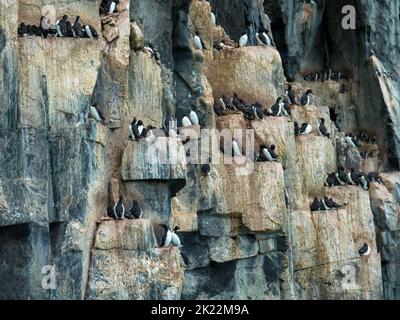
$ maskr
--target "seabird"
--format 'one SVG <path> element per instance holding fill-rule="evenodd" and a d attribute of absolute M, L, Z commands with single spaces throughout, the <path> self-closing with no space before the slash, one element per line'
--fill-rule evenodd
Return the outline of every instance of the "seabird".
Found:
<path fill-rule="evenodd" d="M 257 119 L 263 119 L 264 117 L 263 109 L 262 108 L 259 104 L 256 104 L 252 106 L 253 114 L 254 112 L 254 117 Z"/>
<path fill-rule="evenodd" d="M 325 198 L 324 198 L 322 199 L 321 200 L 322 208 L 327 211 L 330 211 L 332 208 L 327 205 L 325 201 Z"/>
<path fill-rule="evenodd" d="M 335 173 L 331 173 L 331 175 L 330 173 L 326 179 L 325 186 L 330 187 L 332 187 L 336 185 Z"/>
<path fill-rule="evenodd" d="M 199 120 L 197 115 L 195 111 L 191 110 L 191 111 L 189 115 L 190 120 L 193 125 L 199 125 Z"/>
<path fill-rule="evenodd" d="M 186 116 L 185 115 L 182 119 L 182 126 L 184 127 L 188 127 L 192 125 L 192 123 L 188 117 Z"/>
<path fill-rule="evenodd" d="M 242 47 L 246 46 L 248 41 L 248 36 L 246 33 L 242 35 L 239 40 L 239 46 Z"/>
<path fill-rule="evenodd" d="M 212 11 L 211 13 L 211 18 L 212 26 L 216 26 L 216 16 Z"/>
<path fill-rule="evenodd" d="M 382 179 L 378 176 L 378 174 L 374 172 L 370 172 L 369 174 L 368 172 L 367 178 L 368 176 L 368 181 L 374 183 L 378 183 L 383 184 L 383 183 Z"/>
<path fill-rule="evenodd" d="M 106 8 L 108 12 L 108 14 L 110 14 L 114 13 L 119 2 L 119 0 L 111 0 L 110 2 L 109 0 L 106 6 Z"/>
<path fill-rule="evenodd" d="M 232 110 L 233 109 L 230 105 L 229 99 L 224 95 L 219 99 L 219 101 L 224 110 L 228 109 Z"/>
<path fill-rule="evenodd" d="M 91 39 L 96 38 L 98 38 L 98 35 L 95 29 L 93 29 L 95 28 L 89 25 L 86 25 L 84 28 L 85 33 L 87 37 Z"/>
<path fill-rule="evenodd" d="M 261 30 L 260 31 L 256 33 L 257 41 L 259 45 L 262 45 L 271 46 L 271 41 L 267 34 Z"/>
<path fill-rule="evenodd" d="M 218 104 L 214 104 L 213 109 L 216 115 L 219 116 L 224 116 L 225 114 L 224 110 L 222 106 Z"/>
<path fill-rule="evenodd" d="M 259 148 L 261 149 L 260 151 L 267 161 L 277 161 L 278 157 L 278 156 L 275 152 L 276 147 L 274 146 L 276 145 L 272 145 L 268 148 L 267 146 L 263 145 Z"/>
<path fill-rule="evenodd" d="M 133 200 L 132 205 L 129 211 L 129 218 L 132 219 L 139 219 L 141 218 L 143 213 L 137 200 Z M 128 213 L 127 215 L 128 218 Z"/>
<path fill-rule="evenodd" d="M 160 225 L 163 229 L 161 239 L 160 247 L 166 247 L 169 245 L 170 245 L 172 238 L 172 233 L 168 226 L 165 224 L 160 224 Z"/>
<path fill-rule="evenodd" d="M 327 198 L 329 197 L 325 196 L 324 199 L 325 204 L 329 207 L 332 208 L 338 208 L 342 207 L 342 206 L 335 202 L 332 198 Z"/>
<path fill-rule="evenodd" d="M 90 110 L 89 115 L 97 121 L 99 122 L 103 122 L 105 119 L 102 114 L 100 110 L 97 109 L 97 104 L 93 104 L 90 108 Z"/>
<path fill-rule="evenodd" d="M 71 24 L 70 21 L 66 21 L 66 28 L 67 32 L 66 33 L 66 37 L 71 37 L 69 38 L 75 37 L 75 34 Z"/>
<path fill-rule="evenodd" d="M 286 90 L 286 95 L 288 99 L 289 104 L 296 104 L 295 97 L 295 93 L 292 87 L 293 86 L 289 84 L 288 87 L 287 92 Z"/>
<path fill-rule="evenodd" d="M 22 37 L 26 37 L 28 35 L 27 26 L 23 23 L 21 23 L 18 27 L 18 35 Z"/>
<path fill-rule="evenodd" d="M 329 134 L 325 125 L 325 120 L 324 118 L 320 118 L 320 124 L 318 130 L 319 128 L 319 134 L 326 137 L 330 138 L 330 134 Z"/>
<path fill-rule="evenodd" d="M 195 46 L 198 48 L 196 49 L 202 50 L 204 47 L 204 43 L 200 37 L 198 33 L 199 32 L 196 32 L 193 38 Z"/>
<path fill-rule="evenodd" d="M 347 133 L 349 134 L 346 134 L 345 139 L 348 145 L 353 148 L 357 148 L 359 145 L 359 144 L 356 137 L 354 137 L 351 133 Z"/>
<path fill-rule="evenodd" d="M 82 29 L 82 27 L 80 23 L 80 16 L 77 16 L 72 28 L 74 32 L 76 38 L 77 37 L 82 38 L 84 37 L 84 33 Z"/>
<path fill-rule="evenodd" d="M 359 180 L 359 184 L 364 190 L 368 191 L 369 189 L 369 182 L 367 178 L 366 178 L 364 174 L 360 174 Z"/>
<path fill-rule="evenodd" d="M 172 232 L 171 233 L 171 244 L 174 246 L 179 248 L 183 246 L 182 245 L 180 239 L 176 233 L 176 232 L 181 229 L 180 228 L 176 226 Z"/>
<path fill-rule="evenodd" d="M 338 168 L 338 172 L 336 173 L 336 177 L 340 185 L 343 186 L 347 184 L 348 183 L 347 178 L 347 174 L 346 176 L 345 170 L 343 166 L 341 166 Z"/>
<path fill-rule="evenodd" d="M 211 167 L 209 163 L 205 164 L 204 163 L 201 167 L 201 171 L 204 176 L 209 176 L 211 171 Z"/>
<path fill-rule="evenodd" d="M 357 185 L 359 180 L 359 175 L 355 172 L 356 171 L 352 168 L 348 174 L 347 176 L 347 180 L 349 184 L 353 185 Z"/>
<path fill-rule="evenodd" d="M 295 136 L 299 136 L 300 134 L 300 128 L 297 122 L 294 122 L 294 132 Z"/>
<path fill-rule="evenodd" d="M 307 135 L 311 133 L 312 131 L 312 127 L 311 125 L 307 123 L 303 123 L 300 129 L 300 135 Z"/>
<path fill-rule="evenodd" d="M 108 206 L 110 207 L 107 207 L 106 212 L 105 212 L 107 216 L 111 218 L 115 218 L 114 213 L 113 207 L 112 206 Z"/>
<path fill-rule="evenodd" d="M 310 95 L 312 95 L 312 90 L 310 89 L 308 89 L 302 96 L 300 100 L 300 102 L 302 106 L 306 106 L 310 104 Z"/>
<path fill-rule="evenodd" d="M 58 37 L 62 37 L 67 36 L 67 24 L 68 16 L 66 15 L 64 15 L 61 20 L 56 23 L 57 35 Z"/>
<path fill-rule="evenodd" d="M 282 97 L 278 97 L 276 101 L 269 111 L 269 113 L 273 116 L 280 116 L 282 113 L 283 106 Z"/>
<path fill-rule="evenodd" d="M 234 93 L 232 99 L 232 104 L 234 108 L 234 109 L 238 109 L 240 110 L 243 106 L 244 104 L 242 100 L 238 97 L 237 93 Z"/>
<path fill-rule="evenodd" d="M 124 219 L 125 213 L 125 208 L 123 202 L 123 197 L 124 196 L 120 195 L 119 200 L 114 206 L 113 208 L 114 218 L 118 220 L 120 220 Z"/>
<path fill-rule="evenodd" d="M 319 201 L 317 197 L 315 197 L 312 204 L 311 205 L 311 211 L 320 211 L 322 207 L 320 200 Z"/>
<path fill-rule="evenodd" d="M 163 130 L 166 135 L 167 136 L 176 138 L 177 136 L 177 123 L 176 119 L 171 116 L 168 113 L 167 115 L 163 121 Z"/>
<path fill-rule="evenodd" d="M 358 252 L 360 255 L 361 256 L 368 256 L 370 253 L 370 248 L 367 243 L 364 243 L 362 247 L 358 250 Z"/>
<path fill-rule="evenodd" d="M 133 118 L 133 119 L 130 125 L 129 124 L 130 135 L 131 139 L 135 141 L 135 140 L 139 140 L 142 135 L 144 128 L 144 126 L 142 120 L 136 120 L 136 118 Z"/>

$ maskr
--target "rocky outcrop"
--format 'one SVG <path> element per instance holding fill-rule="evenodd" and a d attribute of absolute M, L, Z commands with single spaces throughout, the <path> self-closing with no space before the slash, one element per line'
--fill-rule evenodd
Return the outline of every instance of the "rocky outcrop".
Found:
<path fill-rule="evenodd" d="M 400 188 L 398 140 L 399 71 L 394 58 L 398 48 L 398 0 L 378 6 L 369 0 L 362 3 L 351 1 L 358 10 L 356 31 L 339 31 L 343 1 L 220 0 L 202 1 L 121 0 L 115 14 L 99 15 L 100 1 L 52 0 L 56 14 L 80 15 L 83 21 L 94 26 L 100 34 L 99 39 L 17 37 L 17 25 L 22 22 L 37 24 L 41 14 L 41 0 L 2 1 L 0 10 L 0 299 L 267 299 L 399 299 L 399 238 Z M 236 93 L 250 106 L 257 101 L 268 110 L 278 97 L 285 94 L 286 80 L 290 80 L 298 99 L 310 87 L 314 94 L 309 106 L 290 105 L 290 117 L 267 117 L 250 121 L 239 111 L 228 111 L 221 117 L 212 112 L 222 94 L 230 98 Z M 167 113 L 180 120 L 191 111 L 196 110 L 201 124 L 179 129 L 179 137 L 166 137 L 163 130 L 154 130 L 155 136 L 132 141 L 128 126 L 134 117 L 160 129 Z M 326 175 L 340 167 L 378 173 L 383 183 L 371 182 L 368 191 L 354 185 L 325 187 Z M 106 216 L 106 208 L 116 202 L 121 194 L 127 210 L 136 199 L 144 212 L 141 220 L 116 220 Z M 182 247 L 160 247 L 159 223 L 178 226 Z M 303 81 L 306 74 L 327 68 L 344 73 L 348 79 L 340 81 Z M 345 133 L 357 134 L 360 129 L 377 137 L 377 143 L 351 147 L 346 143 Z M 261 145 L 276 145 L 277 161 L 249 162 Z M 342 206 L 336 210 L 310 211 L 312 199 L 330 196 Z M 106 118 L 105 122 L 80 121 L 80 113 L 94 102 Z M 231 136 L 242 141 L 244 155 L 233 157 L 225 140 Z M 256 33 L 261 27 L 269 31 L 274 46 L 257 46 Z M 294 122 L 311 124 L 312 132 L 308 135 L 295 136 Z M 237 48 L 237 41 L 245 30 L 249 36 L 248 46 Z M 202 51 L 195 47 L 192 37 L 197 32 L 205 43 Z M 371 255 L 361 257 L 358 250 L 365 242 L 370 246 Z M 318 128 L 323 117 L 330 137 L 320 136 Z M 200 167 L 205 161 L 211 164 L 210 175 L 205 175 Z M 214 42 L 222 42 L 232 47 L 219 50 L 213 48 Z M 211 10 L 217 15 L 217 26 L 211 26 Z M 384 26 L 377 28 L 382 15 L 393 18 L 382 21 Z M 55 284 L 47 275 L 55 271 Z M 376 56 L 369 57 L 369 49 L 375 49 Z M 361 151 L 368 151 L 367 160 L 361 156 Z M 144 47 L 153 47 L 154 55 Z"/>

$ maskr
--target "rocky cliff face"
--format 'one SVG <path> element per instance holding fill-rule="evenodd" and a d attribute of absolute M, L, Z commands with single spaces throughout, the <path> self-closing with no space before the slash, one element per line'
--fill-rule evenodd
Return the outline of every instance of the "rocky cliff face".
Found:
<path fill-rule="evenodd" d="M 400 214 L 399 133 L 400 70 L 397 55 L 400 44 L 400 1 L 369 1 L 234 0 L 190 1 L 120 0 L 116 14 L 99 16 L 100 0 L 19 0 L 4 0 L 0 7 L 0 299 L 399 299 Z M 196 142 L 209 144 L 220 139 L 215 130 L 199 137 L 197 127 L 192 127 L 190 143 L 183 145 L 181 139 L 158 137 L 152 142 L 129 140 L 129 124 L 135 116 L 146 124 L 161 127 L 164 115 L 174 114 L 181 126 L 181 118 L 192 109 L 197 112 L 203 129 L 253 129 L 255 146 L 275 144 L 280 162 L 255 163 L 249 172 L 239 164 L 213 163 L 210 176 L 202 176 L 199 164 L 191 162 L 186 150 Z M 310 87 L 314 93 L 312 104 L 306 108 L 292 105 L 290 118 L 277 117 L 248 121 L 237 111 L 218 118 L 213 111 L 213 106 L 223 94 L 231 97 L 234 91 L 248 103 L 258 102 L 269 108 L 280 94 L 284 94 L 287 79 L 299 95 Z M 17 37 L 17 25 L 22 22 L 38 24 L 42 8 L 49 4 L 55 7 L 57 15 L 79 16 L 99 31 L 100 39 Z M 384 184 L 372 183 L 368 192 L 357 186 L 324 187 L 326 175 L 339 167 L 379 172 Z M 105 218 L 106 207 L 116 202 L 121 193 L 127 199 L 137 199 L 143 208 L 143 219 L 119 221 Z M 370 147 L 372 156 L 366 159 L 345 143 L 344 133 L 360 131 L 377 136 L 377 144 Z M 183 248 L 158 247 L 156 235 L 159 222 L 179 227 Z M 326 196 L 346 205 L 338 210 L 310 212 L 310 203 L 314 197 Z M 305 75 L 323 70 L 327 66 L 349 78 L 342 81 L 303 81 Z M 345 31 L 341 27 L 341 8 L 350 3 L 356 7 L 357 29 Z M 78 124 L 80 111 L 95 102 L 107 120 L 102 124 L 90 119 L 84 124 Z M 214 42 L 236 43 L 245 30 L 249 36 L 249 46 L 213 51 Z M 277 47 L 256 46 L 256 33 L 260 27 L 267 29 Z M 48 291 L 42 285 L 44 266 L 54 266 L 56 285 Z M 294 136 L 294 121 L 310 123 L 314 128 L 310 136 Z M 318 136 L 319 118 L 325 118 L 330 138 Z M 195 49 L 192 36 L 197 31 L 204 42 L 204 50 Z M 370 245 L 371 255 L 361 258 L 357 251 L 366 242 Z M 160 62 L 153 58 L 143 47 L 151 45 L 160 53 Z M 210 11 L 217 14 L 217 26 L 212 26 Z M 213 144 L 212 154 L 219 154 L 219 147 Z"/>

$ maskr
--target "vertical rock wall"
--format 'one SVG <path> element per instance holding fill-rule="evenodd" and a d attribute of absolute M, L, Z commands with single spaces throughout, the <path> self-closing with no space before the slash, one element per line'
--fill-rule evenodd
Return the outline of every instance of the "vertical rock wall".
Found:
<path fill-rule="evenodd" d="M 0 196 L 0 298 L 30 299 L 397 299 L 399 294 L 398 251 L 398 224 L 400 193 L 398 166 L 398 71 L 394 53 L 398 48 L 399 0 L 379 5 L 357 4 L 359 30 L 339 33 L 341 2 L 315 1 L 246 0 L 240 1 L 120 0 L 117 14 L 99 16 L 99 1 L 65 1 L 5 0 L 0 5 Z M 190 143 L 183 145 L 179 139 L 158 137 L 152 142 L 129 140 L 128 125 L 135 116 L 149 125 L 160 127 L 165 114 L 175 114 L 179 122 L 192 109 L 196 110 L 203 128 L 220 130 L 253 129 L 256 149 L 262 144 L 276 145 L 279 162 L 255 163 L 248 175 L 240 175 L 246 168 L 237 164 L 213 163 L 210 176 L 202 176 L 199 164 L 190 161 L 187 147 L 219 140 L 218 131 L 192 137 Z M 235 92 L 249 104 L 257 101 L 268 107 L 285 92 L 285 80 L 297 80 L 291 84 L 299 95 L 311 86 L 315 96 L 310 107 L 291 106 L 291 118 L 272 117 L 247 122 L 237 111 L 218 118 L 211 109 L 222 95 L 232 96 Z M 17 38 L 17 23 L 38 23 L 42 5 L 54 4 L 58 17 L 65 13 L 71 18 L 78 14 L 101 33 L 99 40 L 27 37 Z M 338 165 L 359 169 L 380 170 L 384 184 L 372 183 L 369 192 L 355 186 L 325 188 L 326 173 L 337 170 Z M 346 146 L 343 133 L 361 129 L 375 134 L 379 140 L 374 157 L 362 160 L 358 152 Z M 105 209 L 116 201 L 123 194 L 128 209 L 133 198 L 138 200 L 144 212 L 143 219 L 118 221 L 105 218 Z M 301 79 L 309 72 L 321 71 L 327 64 L 350 75 L 347 92 L 339 94 L 341 84 L 333 81 L 306 83 Z M 160 222 L 179 227 L 183 248 L 159 248 L 155 234 Z M 310 201 L 325 195 L 344 205 L 341 209 L 324 212 L 310 212 Z M 90 119 L 84 124 L 78 124 L 80 111 L 94 102 L 107 118 L 103 124 Z M 219 51 L 213 49 L 213 41 L 237 41 L 246 29 L 249 35 L 250 46 Z M 261 25 L 272 33 L 276 47 L 256 46 L 255 34 Z M 42 267 L 55 266 L 56 289 L 46 291 L 42 286 Z M 295 137 L 293 121 L 311 123 L 314 132 L 307 136 Z M 357 251 L 365 241 L 371 245 L 371 256 L 361 258 Z M 325 119 L 330 138 L 320 136 L 317 129 L 321 117 Z M 192 36 L 197 31 L 205 43 L 204 50 L 195 49 Z M 161 58 L 158 63 L 142 45 L 156 48 Z M 392 17 L 379 29 L 377 20 L 385 14 Z M 211 24 L 210 10 L 217 14 L 217 27 Z M 393 76 L 374 77 L 376 68 Z M 376 56 L 369 61 L 368 50 L 375 48 Z M 376 38 L 368 38 L 369 26 Z M 213 145 L 214 154 L 220 154 L 218 146 Z M 191 150 L 196 157 L 200 150 Z"/>

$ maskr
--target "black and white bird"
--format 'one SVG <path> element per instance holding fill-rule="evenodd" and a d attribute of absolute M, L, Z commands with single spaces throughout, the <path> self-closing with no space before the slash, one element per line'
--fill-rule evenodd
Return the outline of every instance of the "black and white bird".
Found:
<path fill-rule="evenodd" d="M 330 175 L 329 173 L 327 177 L 324 185 L 328 187 L 332 187 L 336 185 L 336 182 L 337 180 L 335 176 L 335 173 L 331 173 Z"/>
<path fill-rule="evenodd" d="M 260 147 L 260 154 L 268 161 L 277 161 L 278 157 L 278 156 L 275 151 L 276 148 L 275 145 L 272 145 L 268 148 L 267 146 L 263 145 L 261 146 Z"/>
<path fill-rule="evenodd" d="M 368 176 L 368 181 L 372 183 L 376 183 L 383 184 L 383 182 L 381 178 L 379 177 L 378 173 L 374 172 L 370 172 L 369 174 L 368 172 L 367 178 Z"/>
<path fill-rule="evenodd" d="M 225 115 L 225 111 L 226 109 L 224 110 L 222 106 L 219 104 L 214 104 L 213 109 L 216 115 L 220 117 L 220 116 L 224 116 Z"/>
<path fill-rule="evenodd" d="M 221 106 L 222 106 L 224 110 L 228 109 L 232 110 L 233 108 L 230 103 L 229 99 L 224 95 L 219 99 L 219 101 Z"/>
<path fill-rule="evenodd" d="M 257 103 L 253 105 L 252 108 L 254 115 L 255 118 L 258 119 L 262 119 L 264 118 L 264 114 L 262 106 L 258 103 Z"/>
<path fill-rule="evenodd" d="M 106 216 L 107 216 L 111 218 L 115 218 L 114 213 L 114 211 L 113 206 L 108 206 L 105 212 Z"/>
<path fill-rule="evenodd" d="M 300 135 L 307 135 L 311 133 L 312 131 L 312 127 L 311 125 L 307 123 L 303 123 L 300 129 Z"/>
<path fill-rule="evenodd" d="M 248 41 L 248 36 L 246 33 L 242 35 L 239 40 L 239 47 L 243 47 L 247 45 Z"/>
<path fill-rule="evenodd" d="M 328 206 L 325 200 L 325 198 L 323 198 L 323 200 L 322 198 L 320 202 L 322 205 L 322 209 L 328 211 L 332 209 L 332 208 Z"/>
<path fill-rule="evenodd" d="M 84 34 L 81 23 L 80 22 L 80 16 L 77 16 L 74 23 L 72 27 L 74 34 L 75 37 L 82 38 L 84 37 Z"/>
<path fill-rule="evenodd" d="M 176 119 L 171 116 L 169 114 L 164 118 L 163 123 L 163 128 L 164 132 L 168 138 L 169 137 L 175 138 L 178 136 L 177 133 L 177 123 Z"/>
<path fill-rule="evenodd" d="M 216 15 L 212 12 L 210 13 L 212 26 L 216 26 Z"/>
<path fill-rule="evenodd" d="M 205 176 L 209 176 L 211 173 L 211 167 L 210 163 L 206 163 L 201 165 L 201 173 Z"/>
<path fill-rule="evenodd" d="M 106 7 L 107 8 L 105 8 L 108 14 L 111 14 L 115 12 L 116 8 L 119 3 L 119 0 L 111 0 L 107 2 Z"/>
<path fill-rule="evenodd" d="M 89 113 L 90 117 L 94 118 L 97 122 L 104 122 L 105 118 L 103 116 L 101 111 L 97 108 L 97 104 L 92 104 L 94 105 L 90 106 L 90 110 Z"/>
<path fill-rule="evenodd" d="M 330 138 L 330 134 L 329 134 L 325 125 L 325 120 L 324 118 L 320 118 L 320 124 L 318 128 L 319 132 L 320 135 L 323 136 Z"/>
<path fill-rule="evenodd" d="M 59 37 L 63 37 L 67 36 L 67 24 L 68 16 L 66 15 L 64 15 L 61 20 L 56 23 L 57 35 Z"/>
<path fill-rule="evenodd" d="M 278 97 L 276 101 L 269 111 L 269 113 L 273 116 L 281 116 L 284 105 L 282 97 Z"/>
<path fill-rule="evenodd" d="M 359 181 L 359 176 L 355 171 L 353 168 L 348 172 L 347 178 L 347 182 L 351 185 L 357 185 Z"/>
<path fill-rule="evenodd" d="M 133 119 L 130 125 L 129 124 L 130 136 L 133 141 L 138 140 L 141 138 L 144 130 L 144 126 L 142 120 L 138 120 L 135 118 L 133 118 Z"/>
<path fill-rule="evenodd" d="M 131 219 L 139 219 L 142 217 L 143 213 L 141 208 L 137 200 L 133 200 L 131 208 L 129 210 L 126 215 L 126 218 Z"/>
<path fill-rule="evenodd" d="M 27 26 L 23 23 L 21 23 L 18 27 L 18 34 L 19 36 L 24 37 L 28 36 L 28 31 Z"/>
<path fill-rule="evenodd" d="M 358 252 L 360 256 L 368 256 L 370 253 L 370 248 L 367 243 L 364 243 L 362 247 L 358 250 Z"/>
<path fill-rule="evenodd" d="M 244 101 L 239 98 L 237 93 L 234 93 L 232 98 L 231 102 L 234 108 L 235 111 L 235 109 L 239 110 L 243 108 L 244 106 Z"/>
<path fill-rule="evenodd" d="M 270 38 L 269 37 L 266 32 L 261 29 L 256 34 L 257 42 L 260 46 L 261 45 L 271 46 L 272 43 Z"/>
<path fill-rule="evenodd" d="M 359 144 L 356 137 L 354 136 L 352 135 L 354 134 L 349 133 L 347 135 L 346 133 L 345 139 L 348 145 L 352 148 L 356 148 L 360 145 Z"/>
<path fill-rule="evenodd" d="M 175 226 L 173 231 L 171 233 L 171 244 L 176 247 L 181 248 L 182 246 L 181 241 L 179 237 L 176 233 L 176 232 L 181 229 L 177 226 Z"/>
<path fill-rule="evenodd" d="M 328 198 L 326 195 L 324 198 L 324 203 L 325 203 L 327 207 L 334 208 L 338 208 L 342 207 L 342 206 L 335 202 L 332 198 Z"/>
<path fill-rule="evenodd" d="M 194 125 L 199 125 L 199 120 L 197 115 L 195 111 L 193 110 L 192 109 L 189 115 L 190 120 L 193 126 Z"/>
<path fill-rule="evenodd" d="M 302 106 L 306 106 L 310 104 L 310 95 L 312 95 L 312 90 L 310 89 L 308 89 L 302 96 L 300 100 L 300 102 Z"/>
<path fill-rule="evenodd" d="M 192 126 L 192 123 L 190 119 L 188 118 L 190 117 L 184 116 L 181 121 L 182 122 L 182 126 L 184 127 L 188 127 Z"/>
<path fill-rule="evenodd" d="M 171 243 L 172 237 L 172 233 L 168 226 L 165 224 L 160 224 L 161 230 L 160 228 L 156 235 L 157 237 L 157 235 L 161 238 L 160 241 L 160 247 L 166 247 L 170 245 Z"/>
<path fill-rule="evenodd" d="M 348 180 L 347 175 L 343 166 L 341 166 L 338 168 L 338 172 L 336 174 L 336 178 L 341 186 L 348 184 Z"/>
<path fill-rule="evenodd" d="M 300 128 L 297 122 L 294 122 L 294 134 L 295 136 L 299 136 L 300 134 Z"/>
<path fill-rule="evenodd" d="M 193 38 L 194 43 L 197 49 L 201 50 L 205 47 L 204 44 L 204 43 L 200 37 L 198 32 L 196 32 Z"/>
<path fill-rule="evenodd" d="M 98 36 L 96 29 L 95 31 L 95 28 L 90 25 L 86 25 L 83 30 L 84 30 L 86 36 L 91 39 L 95 39 L 99 37 Z"/>
<path fill-rule="evenodd" d="M 322 209 L 322 205 L 320 200 L 316 197 L 315 197 L 312 204 L 311 205 L 311 211 L 320 211 Z"/>
<path fill-rule="evenodd" d="M 286 93 L 286 94 L 288 101 L 289 104 L 296 104 L 295 93 L 292 87 L 292 85 L 288 85 L 288 87 Z"/>
<path fill-rule="evenodd" d="M 363 189 L 367 191 L 369 190 L 369 185 L 370 187 L 368 179 L 364 174 L 360 174 L 359 180 L 359 184 Z"/>
<path fill-rule="evenodd" d="M 120 220 L 124 219 L 125 213 L 125 207 L 123 203 L 123 197 L 124 196 L 120 195 L 119 200 L 114 206 L 113 208 L 114 218 L 118 220 Z"/>
<path fill-rule="evenodd" d="M 75 35 L 72 25 L 70 21 L 68 21 L 66 22 L 66 26 L 67 32 L 66 37 L 73 38 L 71 37 L 75 37 Z"/>

